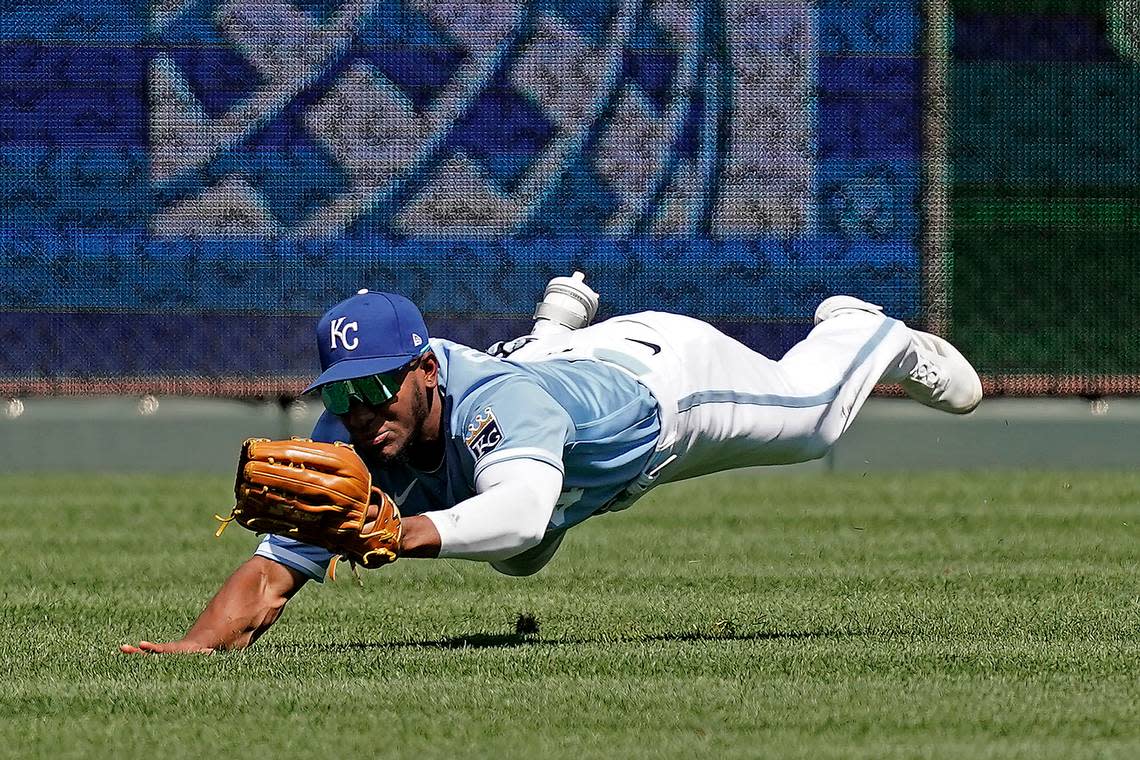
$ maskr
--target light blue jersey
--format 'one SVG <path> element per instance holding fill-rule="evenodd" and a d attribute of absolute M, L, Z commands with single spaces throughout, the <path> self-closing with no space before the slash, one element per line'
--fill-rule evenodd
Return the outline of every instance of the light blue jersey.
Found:
<path fill-rule="evenodd" d="M 446 509 L 475 495 L 475 478 L 490 464 L 526 457 L 547 463 L 563 472 L 563 489 L 542 544 L 552 553 L 565 530 L 605 510 L 639 477 L 656 448 L 660 430 L 656 401 L 645 387 L 621 371 L 599 361 L 550 359 L 533 363 L 511 362 L 445 340 L 433 339 L 429 342 L 440 366 L 440 382 L 443 389 L 445 460 L 435 472 L 421 472 L 405 464 L 372 468 L 375 484 L 393 496 L 404 516 Z M 266 537 L 256 552 L 321 581 L 332 555 L 325 550 L 273 535 Z M 349 435 L 338 418 L 326 412 L 315 426 L 312 437 L 320 441 L 349 441 Z"/>

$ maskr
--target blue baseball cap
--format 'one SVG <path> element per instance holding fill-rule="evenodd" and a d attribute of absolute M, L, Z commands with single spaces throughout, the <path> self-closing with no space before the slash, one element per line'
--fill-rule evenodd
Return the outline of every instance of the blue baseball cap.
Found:
<path fill-rule="evenodd" d="M 322 371 L 319 377 L 305 389 L 306 393 L 330 382 L 353 379 L 393 371 L 409 363 L 428 350 L 428 333 L 421 313 L 410 300 L 397 294 L 363 290 L 333 307 L 318 322 L 316 330 L 317 343 Z"/>

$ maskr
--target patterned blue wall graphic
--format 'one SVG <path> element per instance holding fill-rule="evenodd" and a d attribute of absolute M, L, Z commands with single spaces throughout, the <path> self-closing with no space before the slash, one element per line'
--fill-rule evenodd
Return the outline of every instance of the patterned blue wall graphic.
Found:
<path fill-rule="evenodd" d="M 920 79 L 918 2 L 759 0 L 167 0 L 68 0 L 47 7 L 12 6 L 0 31 L 0 372 L 8 390 L 32 392 L 54 378 L 279 377 L 283 389 L 313 369 L 308 319 L 361 286 L 399 290 L 420 302 L 435 333 L 478 344 L 528 329 L 530 312 L 547 278 L 582 268 L 603 296 L 602 315 L 659 307 L 709 318 L 762 350 L 778 354 L 803 333 L 815 302 L 833 292 L 855 292 L 907 318 L 919 309 L 918 202 Z"/>

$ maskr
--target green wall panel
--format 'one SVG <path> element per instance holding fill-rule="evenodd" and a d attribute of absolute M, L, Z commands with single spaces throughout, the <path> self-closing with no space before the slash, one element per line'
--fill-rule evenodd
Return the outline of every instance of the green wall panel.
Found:
<path fill-rule="evenodd" d="M 957 41 L 951 74 L 952 256 L 952 331 L 955 341 L 987 373 L 1140 376 L 1140 65 L 1119 59 L 1108 43 L 1107 2 L 1037 2 L 954 2 L 956 36 L 980 32 L 982 36 Z"/>
<path fill-rule="evenodd" d="M 959 193 L 955 200 L 956 223 L 953 244 L 955 258 L 953 332 L 955 340 L 983 371 L 1004 373 L 1131 374 L 1140 371 L 1140 319 L 1136 316 L 1140 299 L 1140 200 L 1011 199 L 999 191 L 984 196 Z"/>

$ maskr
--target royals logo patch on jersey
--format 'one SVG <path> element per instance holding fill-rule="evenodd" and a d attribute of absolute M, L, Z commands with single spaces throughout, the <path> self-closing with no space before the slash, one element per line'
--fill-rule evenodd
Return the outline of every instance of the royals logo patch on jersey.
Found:
<path fill-rule="evenodd" d="M 491 407 L 487 406 L 468 427 L 465 443 L 477 460 L 497 447 L 504 437 Z"/>

